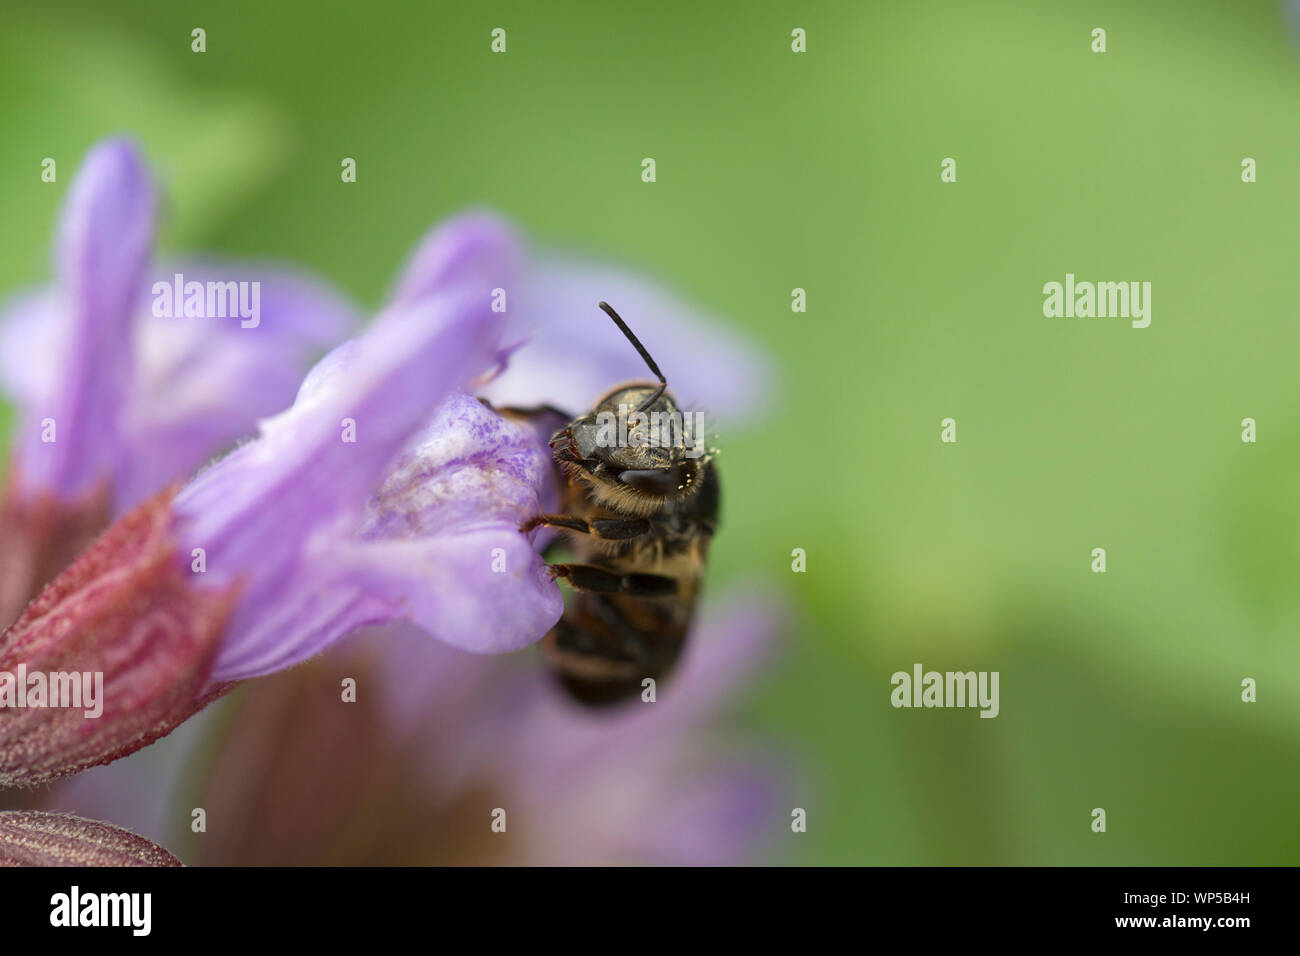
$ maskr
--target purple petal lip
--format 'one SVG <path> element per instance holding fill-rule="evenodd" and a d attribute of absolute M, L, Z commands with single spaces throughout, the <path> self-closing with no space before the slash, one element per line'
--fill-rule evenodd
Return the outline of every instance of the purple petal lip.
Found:
<path fill-rule="evenodd" d="M 410 590 L 429 588 L 428 573 L 439 569 L 433 545 L 448 546 L 445 540 L 430 541 L 424 552 L 397 554 L 401 566 L 391 567 L 380 560 L 380 551 L 353 548 L 366 506 L 399 452 L 426 424 L 441 400 L 495 362 L 504 317 L 490 309 L 490 298 L 476 281 L 454 283 L 452 288 L 407 307 L 392 307 L 359 338 L 331 352 L 305 381 L 293 408 L 263 423 L 261 436 L 204 473 L 178 495 L 175 506 L 186 548 L 205 548 L 208 570 L 204 583 L 220 587 L 241 581 L 246 590 L 214 666 L 214 680 L 251 676 L 284 667 L 316 652 L 362 624 L 391 620 L 409 612 Z M 409 578 L 415 561 L 424 561 L 424 574 Z"/>
<path fill-rule="evenodd" d="M 468 395 L 456 393 L 440 406 L 433 420 L 398 459 L 371 500 L 356 539 L 342 548 L 337 559 L 366 581 L 370 590 L 402 608 L 404 617 L 445 642 L 464 650 L 491 653 L 514 650 L 535 642 L 553 626 L 563 609 L 561 595 L 529 539 L 517 531 L 521 523 L 550 504 L 554 478 L 549 453 L 529 427 L 505 420 Z"/>

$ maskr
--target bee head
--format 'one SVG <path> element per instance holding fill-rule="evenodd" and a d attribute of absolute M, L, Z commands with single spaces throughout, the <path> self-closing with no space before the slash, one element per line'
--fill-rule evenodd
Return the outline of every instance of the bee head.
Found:
<path fill-rule="evenodd" d="M 697 488 L 700 475 L 699 438 L 666 388 L 666 381 L 654 361 L 615 311 L 603 302 L 599 304 L 619 326 L 658 378 L 658 384 L 641 383 L 618 387 L 602 398 L 595 408 L 552 436 L 551 447 L 559 463 L 580 471 L 612 495 L 651 504 L 692 494 Z"/>

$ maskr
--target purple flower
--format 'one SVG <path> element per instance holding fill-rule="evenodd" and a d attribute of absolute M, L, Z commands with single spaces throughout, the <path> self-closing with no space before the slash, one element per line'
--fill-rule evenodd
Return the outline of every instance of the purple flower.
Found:
<path fill-rule="evenodd" d="M 568 316 L 582 299 L 567 283 L 577 274 L 597 288 L 613 288 L 635 303 L 658 305 L 652 329 L 667 315 L 682 328 L 681 342 L 664 338 L 665 352 L 682 366 L 674 380 L 734 418 L 753 409 L 760 366 L 703 321 L 687 321 L 684 307 L 652 292 L 647 282 L 530 260 L 513 232 L 495 217 L 470 213 L 433 232 L 414 252 L 385 313 L 365 336 L 332 352 L 310 373 L 292 410 L 263 424 L 263 436 L 200 476 L 175 502 L 183 552 L 204 551 L 204 586 L 243 591 L 213 666 L 214 681 L 260 676 L 304 660 L 360 627 L 405 619 L 452 646 L 480 653 L 519 650 L 542 637 L 562 613 L 561 595 L 536 550 L 541 536 L 524 537 L 517 526 L 553 501 L 551 455 L 542 432 L 507 420 L 461 391 L 510 356 L 504 373 L 480 390 L 529 406 L 577 396 L 545 383 L 572 379 L 591 389 L 576 407 L 585 410 L 605 389 L 635 373 L 640 358 L 587 301 L 585 330 Z M 528 354 L 567 335 L 568 348 L 546 376 Z"/>
<path fill-rule="evenodd" d="M 476 258 L 470 271 L 449 276 L 445 290 L 408 307 L 400 299 L 360 338 L 334 351 L 310 374 L 292 409 L 263 424 L 262 436 L 203 473 L 177 497 L 174 507 L 184 552 L 202 548 L 207 560 L 201 586 L 222 589 L 240 585 L 241 598 L 214 665 L 214 680 L 234 680 L 269 673 L 306 659 L 363 625 L 408 618 L 447 642 L 480 652 L 516 649 L 539 639 L 561 614 L 561 596 L 518 524 L 539 510 L 551 467 L 543 446 L 531 429 L 508 422 L 459 391 L 499 361 L 503 316 L 491 310 L 491 288 L 473 274 L 488 264 Z M 477 222 L 469 222 L 468 241 L 478 241 Z"/>
<path fill-rule="evenodd" d="M 161 494 L 119 521 L 93 549 L 97 559 L 75 563 L 0 639 L 0 670 L 34 656 L 72 668 L 79 656 L 120 661 L 106 677 L 106 701 L 136 701 L 129 713 L 117 708 L 93 741 L 63 733 L 46 735 L 39 761 L 24 760 L 15 724 L 0 713 L 0 782 L 33 783 L 114 759 L 165 734 L 233 681 L 274 672 L 306 660 L 363 626 L 406 621 L 448 644 L 480 653 L 513 650 L 539 640 L 561 616 L 562 599 L 531 538 L 517 531 L 521 521 L 547 508 L 555 491 L 546 434 L 501 417 L 468 395 L 511 357 L 527 354 L 522 333 L 565 327 L 568 300 L 525 255 L 509 227 L 491 217 L 471 214 L 449 222 L 419 247 L 389 304 L 361 336 L 331 351 L 307 376 L 291 408 L 260 423 L 259 435 L 204 471 L 176 495 Z M 733 413 L 751 403 L 754 375 L 726 371 L 732 354 L 724 347 L 706 363 L 679 353 L 687 375 L 673 375 L 681 394 L 707 395 Z M 555 376 L 573 376 L 599 389 L 623 377 L 623 364 L 608 368 L 595 316 L 588 335 L 576 337 Z M 145 678 L 127 686 L 132 660 Z M 26 740 L 42 739 L 39 729 L 23 724 Z M 508 314 L 513 299 L 526 318 Z M 696 341 L 718 341 L 696 331 Z"/>
<path fill-rule="evenodd" d="M 764 669 L 787 623 L 784 607 L 752 583 L 735 587 L 706 603 L 674 680 L 665 684 L 654 703 L 636 702 L 613 712 L 595 713 L 572 704 L 536 662 L 519 669 L 421 647 L 415 634 L 386 635 L 378 655 L 381 684 L 374 690 L 385 713 L 385 727 L 416 755 L 414 770 L 430 798 L 442 806 L 464 804 L 467 792 L 484 791 L 474 824 L 484 830 L 492 809 L 501 806 L 527 829 L 508 841 L 502 862 L 564 864 L 639 862 L 679 865 L 739 864 L 789 829 L 788 769 L 767 749 L 724 734 L 713 724 L 754 675 Z M 455 727 L 455 734 L 427 729 Z"/>
<path fill-rule="evenodd" d="M 737 745 L 713 727 L 714 716 L 761 660 L 784 615 L 753 586 L 705 605 L 678 674 L 652 703 L 597 714 L 572 706 L 534 656 L 525 661 L 461 652 L 510 650 L 539 640 L 561 614 L 560 594 L 519 521 L 554 506 L 555 487 L 546 431 L 514 423 L 472 397 L 477 390 L 526 406 L 549 400 L 582 412 L 613 383 L 643 375 L 635 355 L 593 310 L 599 296 L 670 310 L 680 336 L 663 337 L 660 311 L 636 317 L 638 330 L 669 372 L 675 391 L 730 423 L 754 408 L 760 374 L 744 352 L 635 279 L 591 273 L 589 291 L 554 280 L 500 220 L 476 214 L 451 221 L 419 246 L 387 307 L 364 334 L 329 353 L 306 377 L 291 408 L 261 423 L 258 437 L 208 468 L 177 495 L 162 494 L 123 519 L 0 639 L 0 669 L 35 648 L 59 665 L 70 633 L 96 658 L 139 662 L 133 708 L 142 713 L 132 735 L 72 750 L 69 736 L 27 727 L 26 741 L 39 740 L 40 772 L 32 774 L 0 718 L 0 773 L 30 783 L 111 759 L 167 732 L 233 680 L 285 670 L 246 685 L 221 725 L 199 801 L 220 824 L 181 855 L 203 863 L 659 862 L 740 863 L 788 829 L 783 766 L 763 747 Z M 163 817 L 189 816 L 161 800 L 181 764 L 174 747 L 193 744 L 191 734 L 150 751 L 76 777 L 42 801 L 127 821 L 150 835 L 164 836 Z M 357 704 L 340 702 L 340 680 L 357 681 Z M 127 687 L 108 676 L 104 697 L 113 702 Z M 504 834 L 491 829 L 497 809 L 509 820 Z M 546 361 L 527 360 L 533 346 L 551 350 Z M 126 720 L 106 709 L 109 731 Z M 109 580 L 102 570 L 111 559 L 121 569 Z M 139 653 L 146 639 L 162 652 Z"/>
<path fill-rule="evenodd" d="M 133 144 L 115 139 L 92 148 L 69 191 L 55 243 L 56 279 L 52 287 L 17 296 L 0 311 L 0 385 L 15 398 L 19 412 L 7 488 L 0 510 L 0 625 L 11 622 L 23 605 L 109 521 L 194 470 L 252 430 L 255 421 L 290 402 L 307 361 L 340 339 L 353 320 L 352 308 L 322 284 L 288 271 L 236 263 L 151 264 L 157 201 L 153 181 Z M 242 328 L 239 319 L 161 314 L 146 301 L 151 290 L 178 274 L 201 284 L 238 281 L 258 290 L 259 327 Z"/>

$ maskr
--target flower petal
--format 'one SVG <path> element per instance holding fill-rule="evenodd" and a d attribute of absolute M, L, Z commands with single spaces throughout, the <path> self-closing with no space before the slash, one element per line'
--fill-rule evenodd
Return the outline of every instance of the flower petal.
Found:
<path fill-rule="evenodd" d="M 541 489 L 554 493 L 555 478 L 551 453 L 530 427 L 506 419 L 473 397 L 457 391 L 440 404 L 431 419 L 387 471 L 382 485 L 367 506 L 366 519 L 358 534 L 362 539 L 413 538 L 442 531 L 503 522 L 516 526 L 541 508 Z"/>
<path fill-rule="evenodd" d="M 176 479 L 188 477 L 200 466 L 255 430 L 257 421 L 290 405 L 306 368 L 327 347 L 344 338 L 357 320 L 352 306 L 326 286 L 300 274 L 243 263 L 179 263 L 155 271 L 151 278 L 170 284 L 177 273 L 187 282 L 257 282 L 260 305 L 257 326 L 242 327 L 240 318 L 163 316 L 143 312 L 138 320 L 135 381 L 123 426 L 123 439 L 117 463 L 115 495 L 119 513 Z"/>
<path fill-rule="evenodd" d="M 466 394 L 455 394 L 442 404 L 430 424 L 390 470 L 369 507 L 357 541 L 343 545 L 328 558 L 356 574 L 368 591 L 403 609 L 403 616 L 449 644 L 469 651 L 494 653 L 519 649 L 540 639 L 557 622 L 564 605 L 559 591 L 529 539 L 517 530 L 523 521 L 541 511 L 554 485 L 554 470 L 549 453 L 529 426 L 508 421 Z"/>
<path fill-rule="evenodd" d="M 428 233 L 412 254 L 401 273 L 389 301 L 390 306 L 409 305 L 452 282 L 472 281 L 487 291 L 512 286 L 520 260 L 520 241 L 504 219 L 492 213 L 470 212 L 454 217 Z"/>
<path fill-rule="evenodd" d="M 653 381 L 653 377 L 636 351 L 597 306 L 601 299 L 611 304 L 628 323 L 664 372 L 671 390 L 685 409 L 704 412 L 724 424 L 736 424 L 759 414 L 763 401 L 771 401 L 771 373 L 758 351 L 739 336 L 665 291 L 657 284 L 629 272 L 556 256 L 542 256 L 529 263 L 511 300 L 511 340 L 532 334 L 526 345 L 513 354 L 505 372 L 481 391 L 495 404 L 529 406 L 548 403 L 575 415 L 587 410 L 612 387 L 630 381 Z"/>
<path fill-rule="evenodd" d="M 788 769 L 778 768 L 767 754 L 740 761 L 729 748 L 711 766 L 677 767 L 675 772 L 662 778 L 672 780 L 669 786 L 647 787 L 644 813 L 628 812 L 607 836 L 611 856 L 643 863 L 679 866 L 734 866 L 750 860 L 778 835 L 788 831 Z M 648 825 L 639 828 L 633 824 L 643 818 Z"/>
<path fill-rule="evenodd" d="M 60 371 L 56 358 L 62 351 L 62 340 L 67 331 L 60 298 L 53 288 L 45 288 L 16 295 L 6 301 L 0 315 L 0 386 L 29 417 L 49 402 L 57 387 Z"/>
<path fill-rule="evenodd" d="M 475 399 L 458 392 L 442 403 L 433 418 L 387 470 L 357 527 L 346 534 L 324 536 L 305 549 L 291 578 L 276 590 L 277 602 L 248 623 L 249 632 L 239 649 L 224 648 L 214 673 L 218 679 L 242 678 L 278 670 L 319 651 L 359 626 L 401 619 L 412 621 L 440 640 L 471 651 L 490 653 L 514 650 L 537 641 L 558 619 L 563 607 L 560 592 L 528 538 L 517 530 L 521 521 L 542 509 L 543 496 L 553 485 L 552 463 L 530 427 L 505 420 Z"/>
<path fill-rule="evenodd" d="M 380 482 L 385 469 L 442 398 L 494 363 L 502 322 L 479 287 L 462 284 L 410 307 L 390 310 L 357 339 L 323 359 L 327 371 L 310 377 L 293 408 L 262 423 L 262 436 L 203 473 L 176 498 L 176 509 L 187 545 L 206 549 L 208 581 L 221 588 L 242 581 L 246 588 L 214 670 L 224 678 L 264 673 L 259 662 L 272 661 L 277 668 L 302 659 L 347 632 L 335 633 L 329 622 L 336 615 L 338 628 L 357 626 L 378 609 L 341 579 L 336 591 L 302 571 L 314 553 L 328 553 L 333 542 L 346 539 L 357 529 L 365 503 Z M 266 626 L 292 607 L 303 613 L 303 623 L 275 633 Z"/>
<path fill-rule="evenodd" d="M 498 653 L 517 650 L 541 639 L 558 620 L 564 608 L 561 593 L 547 572 L 545 563 L 513 524 L 434 535 L 420 540 L 369 543 L 340 550 L 338 559 L 361 580 L 367 592 L 385 596 L 401 617 L 420 625 L 426 632 L 455 647 L 478 653 Z M 493 572 L 493 565 L 507 569 L 502 573 Z"/>
<path fill-rule="evenodd" d="M 90 151 L 69 192 L 57 243 L 59 290 L 66 328 L 58 337 L 61 353 L 54 362 L 61 372 L 58 386 L 21 430 L 18 456 L 28 486 L 71 498 L 84 494 L 111 472 L 119 434 L 118 423 L 130 386 L 133 339 L 131 321 L 154 236 L 155 196 L 152 180 L 134 146 L 120 139 L 99 145 Z M 57 439 L 43 442 L 41 420 L 53 420 Z"/>
<path fill-rule="evenodd" d="M 322 576 L 319 567 L 307 560 L 274 578 L 274 586 L 260 587 L 254 598 L 241 607 L 233 619 L 214 666 L 213 680 L 235 681 L 269 674 L 286 669 L 320 653 L 342 638 L 368 625 L 385 623 L 400 617 L 401 609 L 373 598 L 358 582 L 337 576 Z"/>
<path fill-rule="evenodd" d="M 788 612 L 771 587 L 749 582 L 734 584 L 718 597 L 706 597 L 676 674 L 660 684 L 653 706 L 636 700 L 616 709 L 593 711 L 569 701 L 555 680 L 536 674 L 541 661 L 514 671 L 497 664 L 495 658 L 459 655 L 403 625 L 389 625 L 365 636 L 384 664 L 382 696 L 393 733 L 422 742 L 421 766 L 436 767 L 437 779 L 428 781 L 431 787 L 452 787 L 487 778 L 499 780 L 507 790 L 539 803 L 575 804 L 575 817 L 600 813 L 601 793 L 570 795 L 567 790 L 586 768 L 614 762 L 634 780 L 645 776 L 658 741 L 668 740 L 671 748 L 707 725 L 765 667 L 787 626 Z M 456 726 L 455 735 L 427 732 L 426 728 Z"/>
<path fill-rule="evenodd" d="M 70 814 L 35 811 L 0 811 L 0 866 L 114 866 L 176 867 L 183 864 L 163 848 L 128 830 L 106 823 L 81 818 Z"/>

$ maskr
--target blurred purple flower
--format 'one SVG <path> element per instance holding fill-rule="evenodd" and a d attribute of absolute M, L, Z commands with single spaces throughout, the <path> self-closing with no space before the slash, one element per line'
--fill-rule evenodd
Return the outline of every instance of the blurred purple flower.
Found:
<path fill-rule="evenodd" d="M 653 704 L 634 703 L 615 711 L 594 712 L 571 704 L 534 655 L 525 660 L 459 653 L 403 623 L 366 630 L 298 668 L 243 686 L 200 737 L 191 732 L 117 763 L 78 776 L 42 796 L 43 805 L 116 820 L 175 849 L 187 863 L 217 865 L 655 864 L 728 865 L 751 861 L 789 834 L 790 803 L 799 775 L 780 752 L 717 726 L 717 718 L 770 662 L 787 628 L 786 612 L 763 585 L 737 585 L 705 605 L 677 676 Z M 211 827 L 197 837 L 189 829 L 192 806 L 205 807 Z M 340 681 L 357 680 L 357 702 L 340 703 Z M 506 832 L 491 831 L 494 809 L 506 811 Z M 181 759 L 181 752 L 202 755 L 198 765 Z"/>
<path fill-rule="evenodd" d="M 512 356 L 505 371 L 479 391 L 497 406 L 549 404 L 576 415 L 587 411 L 599 397 L 618 384 L 650 378 L 644 364 L 617 328 L 595 309 L 597 299 L 611 303 L 627 320 L 668 377 L 671 389 L 682 407 L 703 412 L 725 431 L 758 417 L 776 389 L 772 370 L 759 350 L 712 317 L 668 292 L 660 283 L 616 266 L 589 262 L 554 253 L 540 253 L 526 258 L 511 301 L 507 339 L 528 343 Z"/>
<path fill-rule="evenodd" d="M 705 604 L 675 679 L 663 686 L 655 703 L 633 703 L 611 712 L 596 713 L 572 703 L 539 665 L 508 669 L 477 658 L 429 649 L 412 632 L 382 635 L 393 642 L 379 648 L 380 686 L 376 689 L 388 729 L 415 757 L 413 769 L 436 806 L 463 806 L 466 793 L 481 791 L 499 802 L 482 801 L 472 825 L 486 832 L 491 810 L 499 806 L 526 829 L 507 842 L 503 862 L 562 864 L 633 862 L 681 865 L 722 865 L 742 862 L 775 836 L 788 831 L 788 771 L 770 751 L 727 738 L 713 723 L 757 673 L 765 669 L 787 623 L 786 609 L 759 585 L 738 585 Z M 454 728 L 456 733 L 428 732 L 429 727 Z"/>
<path fill-rule="evenodd" d="M 151 264 L 157 201 L 154 183 L 135 146 L 124 140 L 109 140 L 91 149 L 69 190 L 55 242 L 56 280 L 52 287 L 16 296 L 0 310 L 0 386 L 13 397 L 19 412 L 6 492 L 0 515 L 0 626 L 13 620 L 20 608 L 110 520 L 194 470 L 250 431 L 258 418 L 285 407 L 310 359 L 341 338 L 354 319 L 352 307 L 325 286 L 293 272 L 239 263 Z M 259 282 L 261 321 L 256 329 L 241 328 L 239 320 L 156 316 L 145 300 L 155 281 L 170 282 L 178 271 L 188 279 Z"/>

